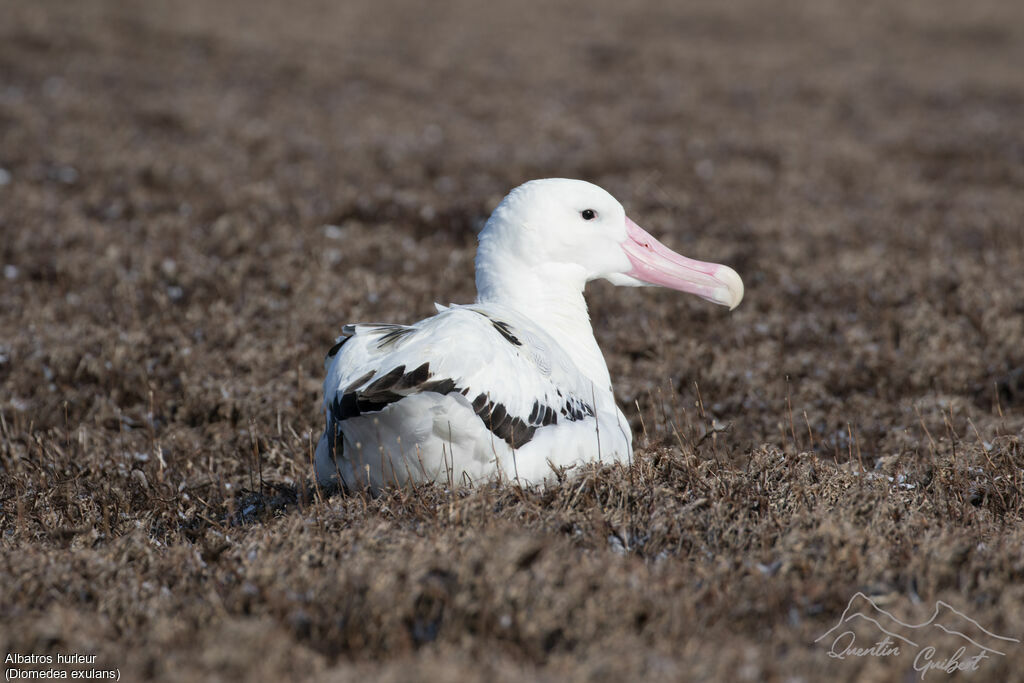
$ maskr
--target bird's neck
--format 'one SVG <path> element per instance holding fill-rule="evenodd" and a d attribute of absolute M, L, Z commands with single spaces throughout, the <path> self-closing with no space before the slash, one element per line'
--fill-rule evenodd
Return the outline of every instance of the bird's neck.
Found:
<path fill-rule="evenodd" d="M 593 382 L 597 391 L 611 391 L 611 382 L 606 362 L 594 336 L 583 292 L 586 281 L 583 270 L 573 266 L 551 265 L 533 265 L 510 259 L 504 259 L 498 263 L 478 258 L 476 271 L 477 301 L 481 303 L 494 303 L 510 308 L 538 325 L 562 346 L 581 372 Z"/>

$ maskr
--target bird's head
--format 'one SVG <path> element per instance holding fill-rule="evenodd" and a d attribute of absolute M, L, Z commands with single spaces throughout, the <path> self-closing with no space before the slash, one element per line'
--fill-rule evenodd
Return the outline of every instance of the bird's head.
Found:
<path fill-rule="evenodd" d="M 698 261 L 682 256 L 662 244 L 628 217 L 620 203 L 604 189 L 585 181 L 565 179 L 544 179 L 527 182 L 511 191 L 495 210 L 481 232 L 477 263 L 478 279 L 495 268 L 494 259 L 512 260 L 554 277 L 566 277 L 581 283 L 601 278 L 622 286 L 661 286 L 694 294 L 709 301 L 735 308 L 743 298 L 744 288 L 740 276 L 728 266 Z"/>

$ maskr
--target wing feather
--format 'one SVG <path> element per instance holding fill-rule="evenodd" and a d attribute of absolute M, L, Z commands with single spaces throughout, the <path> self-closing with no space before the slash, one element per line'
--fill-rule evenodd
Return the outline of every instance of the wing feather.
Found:
<path fill-rule="evenodd" d="M 413 325 L 361 324 L 344 326 L 342 337 L 327 360 L 324 401 L 331 418 L 339 424 L 349 418 L 384 409 L 388 405 L 412 395 L 430 392 L 464 399 L 489 430 L 516 449 L 532 439 L 536 430 L 562 420 L 579 421 L 595 415 L 590 399 L 594 393 L 560 347 L 542 331 L 512 313 L 480 305 L 450 307 Z"/>

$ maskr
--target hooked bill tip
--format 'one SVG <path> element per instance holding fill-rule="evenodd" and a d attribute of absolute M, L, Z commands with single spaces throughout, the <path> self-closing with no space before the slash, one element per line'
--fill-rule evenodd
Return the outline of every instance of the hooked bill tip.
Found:
<path fill-rule="evenodd" d="M 744 286 L 742 280 L 736 271 L 727 266 L 722 266 L 714 273 L 714 279 L 724 285 L 716 289 L 716 301 L 721 304 L 726 306 L 731 310 L 735 309 L 741 302 L 744 296 Z"/>

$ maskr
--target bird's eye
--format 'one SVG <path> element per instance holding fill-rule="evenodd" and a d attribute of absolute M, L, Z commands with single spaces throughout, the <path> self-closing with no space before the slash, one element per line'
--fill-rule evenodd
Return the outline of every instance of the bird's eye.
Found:
<path fill-rule="evenodd" d="M 581 212 L 582 219 L 589 221 L 594 219 L 597 215 L 595 211 L 591 209 L 586 209 Z"/>

